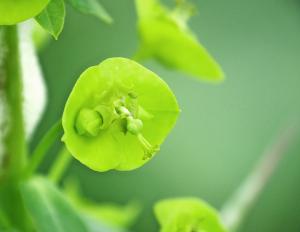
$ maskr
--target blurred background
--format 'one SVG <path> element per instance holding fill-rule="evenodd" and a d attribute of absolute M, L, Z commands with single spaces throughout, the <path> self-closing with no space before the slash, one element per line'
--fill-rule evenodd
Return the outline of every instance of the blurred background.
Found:
<path fill-rule="evenodd" d="M 80 180 L 85 195 L 100 202 L 110 202 L 125 203 L 131 200 L 139 200 L 144 207 L 142 213 L 132 231 L 157 231 L 158 227 L 152 212 L 152 206 L 158 199 L 181 196 L 196 196 L 206 200 L 215 207 L 219 209 L 246 176 L 260 157 L 264 149 L 272 140 L 282 126 L 292 118 L 298 118 L 300 114 L 300 2 L 296 0 L 255 0 L 249 1 L 193 0 L 199 10 L 198 14 L 192 18 L 190 25 L 201 41 L 222 66 L 226 74 L 226 81 L 219 85 L 212 85 L 194 80 L 182 74 L 165 69 L 157 63 L 149 62 L 144 64 L 163 78 L 170 86 L 178 98 L 182 113 L 176 127 L 163 145 L 159 154 L 150 162 L 140 169 L 129 172 L 119 172 L 95 173 L 74 160 L 67 174 L 71 174 Z M 82 15 L 68 8 L 65 28 L 59 40 L 52 42 L 39 54 L 48 89 L 49 99 L 47 109 L 33 141 L 32 146 L 36 143 L 42 134 L 61 116 L 66 99 L 74 83 L 82 71 L 89 66 L 97 64 L 106 58 L 117 56 L 130 57 L 134 54 L 138 41 L 136 29 L 136 15 L 133 0 L 101 0 L 103 4 L 115 19 L 114 25 L 106 25 L 95 18 Z M 283 232 L 300 232 L 300 142 L 290 149 L 240 230 L 244 232 Z M 43 168 L 46 170 L 53 157 L 49 156 Z"/>

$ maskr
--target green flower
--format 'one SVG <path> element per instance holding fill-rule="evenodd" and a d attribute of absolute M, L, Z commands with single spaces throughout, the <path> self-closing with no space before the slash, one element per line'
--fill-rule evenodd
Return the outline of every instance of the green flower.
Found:
<path fill-rule="evenodd" d="M 161 226 L 161 232 L 226 232 L 226 231 L 220 221 L 217 211 L 210 206 L 206 203 L 196 198 L 176 198 L 174 199 L 169 199 L 163 200 L 157 203 L 154 208 L 155 214 Z"/>
<path fill-rule="evenodd" d="M 137 9 L 139 21 L 138 22 L 138 27 L 140 39 L 140 46 L 135 58 L 141 60 L 150 58 L 154 58 L 167 67 L 179 70 L 199 79 L 209 81 L 218 82 L 224 79 L 224 75 L 219 65 L 214 60 L 200 43 L 196 37 L 188 27 L 187 22 L 193 10 L 191 6 L 184 2 L 178 5 L 174 10 L 170 10 L 160 4 L 159 0 L 136 0 Z"/>
<path fill-rule="evenodd" d="M 178 105 L 175 97 L 165 82 L 152 72 L 133 61 L 123 58 L 112 58 L 104 61 L 99 65 L 88 68 L 80 77 L 74 87 L 68 99 L 64 110 L 62 122 L 64 130 L 63 140 L 71 154 L 81 162 L 90 168 L 97 171 L 106 171 L 111 169 L 122 170 L 131 170 L 141 166 L 153 157 L 173 127 L 177 119 L 179 112 Z"/>
<path fill-rule="evenodd" d="M 46 6 L 48 4 L 49 0 L 0 0 L 0 25 L 12 25 L 26 20 L 35 16 L 41 12 Z"/>

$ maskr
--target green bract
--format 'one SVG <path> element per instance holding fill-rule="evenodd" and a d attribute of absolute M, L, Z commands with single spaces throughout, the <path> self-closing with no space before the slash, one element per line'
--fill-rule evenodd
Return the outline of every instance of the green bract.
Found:
<path fill-rule="evenodd" d="M 74 179 L 68 179 L 65 183 L 65 192 L 70 200 L 73 204 L 80 212 L 88 217 L 97 221 L 106 223 L 110 225 L 113 225 L 118 228 L 128 228 L 133 225 L 133 224 L 137 219 L 140 213 L 141 209 L 140 205 L 138 203 L 134 202 L 127 203 L 126 205 L 121 205 L 110 203 L 99 203 L 88 199 L 82 195 L 79 183 Z M 105 229 L 103 232 L 107 232 Z"/>
<path fill-rule="evenodd" d="M 123 58 L 111 58 L 104 61 L 99 65 L 88 68 L 80 77 L 74 87 L 68 99 L 64 110 L 62 122 L 65 133 L 63 139 L 70 153 L 82 163 L 94 170 L 100 171 L 104 171 L 112 169 L 121 170 L 131 170 L 140 167 L 152 157 L 159 149 L 159 147 L 173 127 L 177 119 L 179 111 L 177 102 L 175 97 L 165 82 L 152 72 L 133 61 Z"/>
<path fill-rule="evenodd" d="M 137 60 L 142 59 L 153 58 L 157 60 L 161 63 L 171 68 L 177 69 L 186 73 L 192 76 L 200 79 L 214 82 L 223 80 L 224 76 L 222 70 L 197 39 L 195 35 L 190 31 L 187 25 L 187 21 L 191 10 L 192 9 L 183 3 L 173 10 L 172 11 L 162 6 L 158 0 L 136 0 L 137 9 L 139 20 L 138 25 L 140 40 L 141 42 L 139 50 L 136 56 Z"/>
<path fill-rule="evenodd" d="M 42 11 L 49 1 L 50 0 L 0 0 L 0 25 L 12 25 L 20 22 L 26 20 L 35 16 Z"/>
<path fill-rule="evenodd" d="M 177 198 L 171 199 L 163 200 L 157 203 L 154 208 L 155 214 L 161 226 L 161 232 L 224 232 L 226 231 L 220 221 L 217 211 L 210 206 L 206 203 L 196 198 Z"/>

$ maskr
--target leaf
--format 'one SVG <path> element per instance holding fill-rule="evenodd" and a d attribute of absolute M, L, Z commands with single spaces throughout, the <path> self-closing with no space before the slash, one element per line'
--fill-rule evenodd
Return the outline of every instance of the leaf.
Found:
<path fill-rule="evenodd" d="M 218 212 L 206 203 L 196 198 L 175 198 L 173 199 L 169 199 L 163 200 L 157 203 L 154 208 L 155 215 L 157 218 L 161 226 L 161 232 L 188 232 L 192 231 L 219 232 L 226 232 L 219 218 Z"/>
<path fill-rule="evenodd" d="M 34 26 L 33 24 L 32 35 L 32 40 L 35 47 L 38 52 L 40 52 L 44 48 L 47 46 L 51 39 L 51 35 L 40 26 L 40 24 L 35 21 Z"/>
<path fill-rule="evenodd" d="M 62 122 L 64 130 L 63 140 L 67 148 L 72 155 L 81 162 L 90 168 L 97 171 L 106 171 L 111 169 L 122 170 L 131 170 L 140 167 L 150 160 L 157 152 L 159 147 L 175 125 L 179 112 L 178 104 L 174 95 L 166 83 L 155 74 L 137 63 L 128 59 L 122 58 L 111 58 L 104 61 L 97 66 L 93 66 L 84 71 L 77 81 L 67 101 L 63 114 Z"/>
<path fill-rule="evenodd" d="M 100 222 L 100 221 L 85 215 L 83 215 L 83 219 L 84 219 L 86 226 L 87 224 L 88 230 L 90 232 L 130 232 L 124 229 L 119 228 L 106 225 Z"/>
<path fill-rule="evenodd" d="M 218 64 L 207 51 L 188 27 L 187 23 L 192 8 L 185 5 L 181 6 L 177 6 L 174 10 L 170 10 L 165 7 L 157 0 L 136 0 L 137 10 L 139 18 L 138 21 L 138 26 L 140 41 L 140 46 L 136 56 L 136 60 L 154 59 L 169 68 L 178 70 L 198 79 L 213 82 L 219 82 L 223 80 L 224 76 L 223 72 Z"/>
<path fill-rule="evenodd" d="M 64 232 L 68 231 L 77 232 L 88 232 L 86 226 L 81 218 L 74 209 L 64 197 L 60 191 L 50 182 L 46 179 L 41 177 L 35 177 L 22 184 L 21 185 L 21 193 L 24 200 L 25 206 L 32 218 L 37 231 L 42 232 Z"/>
<path fill-rule="evenodd" d="M 43 10 L 47 4 L 48 4 L 49 0 L 13 0 L 15 1 L 9 0 L 1 0 L 0 3 L 0 25 L 12 25 L 26 20 L 35 16 Z"/>
<path fill-rule="evenodd" d="M 135 202 L 131 202 L 125 205 L 121 205 L 110 203 L 102 203 L 94 202 L 84 197 L 80 192 L 80 187 L 78 182 L 74 179 L 69 179 L 65 184 L 65 191 L 66 195 L 77 209 L 91 219 L 88 221 L 97 221 L 106 223 L 106 224 L 115 226 L 117 228 L 128 228 L 133 225 L 137 218 L 140 212 L 140 205 Z"/>
<path fill-rule="evenodd" d="M 35 17 L 36 21 L 47 31 L 56 39 L 58 39 L 58 37 L 62 31 L 64 25 L 65 15 L 65 7 L 64 0 L 51 0 L 49 4 L 47 6 L 39 15 Z"/>
<path fill-rule="evenodd" d="M 74 8 L 80 12 L 84 14 L 92 15 L 107 23 L 112 23 L 113 21 L 113 20 L 106 10 L 103 7 L 98 1 L 99 0 L 68 0 L 68 1 L 72 6 Z"/>

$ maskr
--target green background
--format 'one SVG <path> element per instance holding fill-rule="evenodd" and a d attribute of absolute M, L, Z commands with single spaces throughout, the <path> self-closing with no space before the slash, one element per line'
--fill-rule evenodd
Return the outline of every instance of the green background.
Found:
<path fill-rule="evenodd" d="M 153 61 L 144 64 L 157 73 L 171 86 L 177 97 L 182 110 L 180 118 L 175 128 L 155 158 L 142 168 L 129 172 L 119 172 L 95 173 L 74 160 L 68 172 L 80 179 L 84 192 L 88 197 L 103 202 L 111 201 L 124 203 L 132 199 L 139 200 L 145 207 L 133 231 L 156 232 L 158 227 L 152 213 L 152 206 L 158 199 L 177 196 L 199 196 L 219 209 L 255 164 L 265 147 L 288 120 L 299 117 L 300 113 L 299 101 L 300 95 L 300 2 L 296 0 L 264 0 L 240 1 L 203 0 L 194 2 L 200 11 L 191 21 L 191 26 L 202 42 L 221 64 L 227 76 L 226 81 L 220 85 L 212 85 L 187 78 L 184 74 L 168 71 Z M 35 136 L 34 143 L 61 114 L 67 96 L 80 73 L 87 67 L 98 63 L 106 58 L 116 56 L 132 57 L 137 46 L 136 17 L 133 0 L 106 0 L 102 3 L 109 11 L 115 20 L 114 25 L 106 25 L 95 18 L 78 14 L 68 7 L 65 28 L 59 40 L 51 42 L 40 54 L 41 61 L 49 91 L 49 101 L 42 123 Z M 300 144 L 298 140 L 284 158 L 278 169 L 240 230 L 244 232 L 300 232 Z M 48 163 L 54 157 L 48 156 Z"/>

